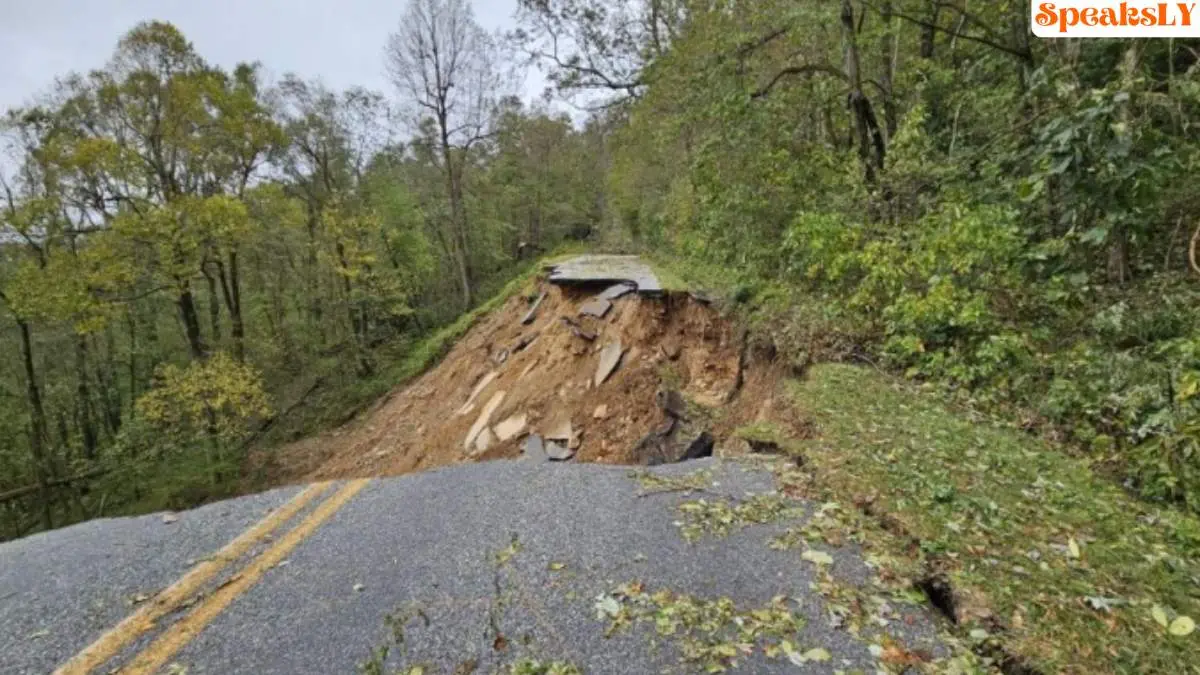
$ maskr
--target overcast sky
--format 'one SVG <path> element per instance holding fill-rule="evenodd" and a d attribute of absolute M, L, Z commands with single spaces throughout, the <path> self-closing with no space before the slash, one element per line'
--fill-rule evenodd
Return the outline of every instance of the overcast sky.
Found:
<path fill-rule="evenodd" d="M 404 0 L 0 0 L 0 111 L 28 103 L 35 96 L 48 90 L 57 76 L 74 71 L 84 72 L 104 66 L 121 36 L 139 22 L 152 19 L 167 20 L 182 30 L 206 60 L 228 68 L 241 61 L 260 61 L 272 79 L 291 71 L 307 78 L 318 77 L 334 89 L 359 85 L 394 95 L 385 77 L 382 51 L 388 34 L 395 30 L 405 6 Z M 517 0 L 471 0 L 478 22 L 488 31 L 511 28 Z M 525 85 L 526 99 L 539 94 L 542 86 L 540 78 L 532 75 Z"/>

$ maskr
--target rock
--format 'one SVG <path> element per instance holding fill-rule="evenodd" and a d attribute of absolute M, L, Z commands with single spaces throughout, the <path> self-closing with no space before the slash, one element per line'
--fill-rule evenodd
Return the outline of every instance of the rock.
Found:
<path fill-rule="evenodd" d="M 594 342 L 597 337 L 596 333 L 587 330 L 583 328 L 574 320 L 568 317 L 561 317 L 561 319 L 569 328 L 574 336 L 589 342 Z"/>
<path fill-rule="evenodd" d="M 480 433 L 477 436 L 474 444 L 476 453 L 480 453 L 489 449 L 496 441 L 496 437 L 490 428 L 484 427 Z"/>
<path fill-rule="evenodd" d="M 473 409 L 475 400 L 489 384 L 495 380 L 498 374 L 498 371 L 491 371 L 480 379 L 471 393 L 467 400 L 457 413 L 457 415 L 464 415 L 468 413 Z"/>
<path fill-rule="evenodd" d="M 629 283 L 620 283 L 610 287 L 600 294 L 598 297 L 609 301 L 613 301 L 623 296 L 636 290 L 636 285 Z"/>
<path fill-rule="evenodd" d="M 494 429 L 495 434 L 500 442 L 505 442 L 516 437 L 526 430 L 527 422 L 527 414 L 519 414 L 510 417 L 496 425 Z"/>
<path fill-rule="evenodd" d="M 540 356 L 527 365 L 520 375 L 518 379 L 523 379 L 530 374 L 533 370 L 540 362 Z"/>
<path fill-rule="evenodd" d="M 710 293 L 701 289 L 688 292 L 690 297 L 697 302 L 704 305 L 711 305 L 714 301 L 714 299 Z"/>
<path fill-rule="evenodd" d="M 679 461 L 683 461 L 713 456 L 715 440 L 709 431 L 703 431 L 694 439 L 689 443 Z"/>
<path fill-rule="evenodd" d="M 575 454 L 575 450 L 569 448 L 568 446 L 556 441 L 550 441 L 546 443 L 545 450 L 548 459 L 552 461 L 567 461 L 573 458 Z"/>
<path fill-rule="evenodd" d="M 531 434 L 526 440 L 523 449 L 523 457 L 540 462 L 547 461 L 548 457 L 545 448 L 542 437 L 536 434 Z"/>
<path fill-rule="evenodd" d="M 681 355 L 682 347 L 677 343 L 673 342 L 665 345 L 660 345 L 660 349 L 666 358 L 671 361 L 676 361 Z"/>
<path fill-rule="evenodd" d="M 533 304 L 527 313 L 521 321 L 522 325 L 527 325 L 531 323 L 535 320 L 537 311 L 540 306 L 547 296 L 547 293 L 542 292 Z"/>
<path fill-rule="evenodd" d="M 570 439 L 568 444 L 568 448 L 572 450 L 577 450 L 581 447 L 582 439 L 582 430 L 578 430 Z"/>
<path fill-rule="evenodd" d="M 498 391 L 488 402 L 465 438 L 463 446 L 465 450 L 470 450 L 479 435 L 490 423 L 491 417 L 503 401 L 506 393 L 503 391 Z"/>
<path fill-rule="evenodd" d="M 624 350 L 619 339 L 605 346 L 601 352 L 598 366 L 594 382 L 596 386 L 603 384 L 619 366 Z"/>
<path fill-rule="evenodd" d="M 590 316 L 597 318 L 602 318 L 612 309 L 612 304 L 610 301 L 600 297 L 596 297 L 591 299 L 580 308 L 579 315 Z"/>
<path fill-rule="evenodd" d="M 658 407 L 668 416 L 677 419 L 686 420 L 687 405 L 685 400 L 680 392 L 672 389 L 660 389 L 656 391 L 655 400 Z"/>
<path fill-rule="evenodd" d="M 598 420 L 602 420 L 608 418 L 608 406 L 605 404 L 600 404 L 595 410 L 593 414 L 593 418 Z"/>
<path fill-rule="evenodd" d="M 524 350 L 538 338 L 540 332 L 534 331 L 528 335 L 522 336 L 514 346 L 511 351 L 514 354 L 518 353 Z"/>
<path fill-rule="evenodd" d="M 671 449 L 671 441 L 677 422 L 674 418 L 668 418 L 665 422 L 642 438 L 634 447 L 633 454 L 639 464 L 653 466 L 664 464 L 673 461 Z"/>
<path fill-rule="evenodd" d="M 569 442 L 574 435 L 574 431 L 570 419 L 568 418 L 550 427 L 545 436 L 546 439 L 552 441 L 560 441 L 565 443 Z"/>
<path fill-rule="evenodd" d="M 498 365 L 502 365 L 509 359 L 510 353 L 508 349 L 503 349 L 493 357 L 493 361 Z"/>
<path fill-rule="evenodd" d="M 170 513 L 167 513 L 162 515 L 161 519 L 163 524 L 170 524 L 174 523 L 178 521 L 178 516 Z"/>

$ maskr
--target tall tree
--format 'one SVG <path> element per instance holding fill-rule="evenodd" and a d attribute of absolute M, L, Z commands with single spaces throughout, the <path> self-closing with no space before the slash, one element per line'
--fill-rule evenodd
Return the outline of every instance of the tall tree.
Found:
<path fill-rule="evenodd" d="M 390 35 L 385 52 L 388 69 L 403 102 L 409 104 L 408 117 L 413 130 L 418 130 L 426 120 L 432 120 L 440 165 L 449 206 L 448 237 L 457 267 L 464 307 L 473 304 L 474 280 L 470 259 L 471 245 L 470 222 L 466 201 L 466 176 L 473 146 L 487 136 L 491 112 L 497 102 L 499 75 L 495 65 L 499 62 L 493 41 L 475 21 L 470 5 L 464 0 L 411 0 L 396 32 Z"/>

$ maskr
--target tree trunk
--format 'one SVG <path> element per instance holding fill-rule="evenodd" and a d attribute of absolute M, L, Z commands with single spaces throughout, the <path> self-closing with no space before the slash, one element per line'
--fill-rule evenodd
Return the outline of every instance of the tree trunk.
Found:
<path fill-rule="evenodd" d="M 881 60 L 882 74 L 880 80 L 882 90 L 885 125 L 886 129 L 886 140 L 890 143 L 896 132 L 898 124 L 898 112 L 894 94 L 894 76 L 896 68 L 897 50 L 897 37 L 895 32 L 892 0 L 884 0 L 881 4 L 879 10 L 884 28 L 884 34 L 881 44 Z"/>
<path fill-rule="evenodd" d="M 77 393 L 76 407 L 79 425 L 83 442 L 85 458 L 90 461 L 96 459 L 98 436 L 92 415 L 90 390 L 88 384 L 89 376 L 87 366 L 87 351 L 86 336 L 76 333 L 75 356 L 77 387 Z"/>
<path fill-rule="evenodd" d="M 843 0 L 841 16 L 843 32 L 845 71 L 850 89 L 847 103 L 853 117 L 859 156 L 863 164 L 865 179 L 868 185 L 874 185 L 884 165 L 885 151 L 886 146 L 871 104 L 862 88 L 861 68 L 856 36 L 856 25 L 852 0 Z"/>
<path fill-rule="evenodd" d="M 206 264 L 201 269 L 203 275 L 206 281 L 208 292 L 208 309 L 210 324 L 211 338 L 218 347 L 221 339 L 220 314 L 220 301 L 217 290 L 217 281 L 208 269 Z"/>
<path fill-rule="evenodd" d="M 240 274 L 238 256 L 237 251 L 231 251 L 228 255 L 228 264 L 217 263 L 222 293 L 230 317 L 234 356 L 239 363 L 245 362 L 245 350 L 244 327 L 241 302 L 240 285 Z"/>
<path fill-rule="evenodd" d="M 193 360 L 203 360 L 207 355 L 207 349 L 203 342 L 200 324 L 193 294 L 190 289 L 190 282 L 182 281 L 179 286 L 180 290 L 176 303 L 184 326 L 191 356 Z"/>
<path fill-rule="evenodd" d="M 454 258 L 459 276 L 464 308 L 469 308 L 473 303 L 472 277 L 468 257 L 468 244 L 466 232 L 467 228 L 464 209 L 461 171 L 456 170 L 453 155 L 453 151 L 450 143 L 446 117 L 445 113 L 438 115 L 441 134 L 441 149 L 451 215 L 451 236 L 454 246 Z"/>
<path fill-rule="evenodd" d="M 39 386 L 37 381 L 29 325 L 22 319 L 17 319 L 21 341 L 22 360 L 26 382 L 27 401 L 30 411 L 30 449 L 38 490 L 39 508 L 43 529 L 48 530 L 53 528 L 49 486 L 49 473 L 45 448 L 46 434 L 46 419 Z"/>

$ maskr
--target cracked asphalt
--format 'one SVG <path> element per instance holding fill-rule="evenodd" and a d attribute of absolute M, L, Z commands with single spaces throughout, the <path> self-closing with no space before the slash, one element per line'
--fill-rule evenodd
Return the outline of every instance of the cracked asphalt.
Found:
<path fill-rule="evenodd" d="M 181 648 L 162 671 L 193 674 L 266 674 L 355 673 L 384 645 L 391 645 L 384 672 L 422 666 L 425 673 L 501 673 L 521 659 L 572 663 L 585 673 L 698 672 L 699 664 L 683 661 L 678 641 L 655 633 L 653 626 L 641 622 L 609 634 L 607 618 L 599 618 L 595 602 L 625 583 L 637 581 L 649 592 L 668 590 L 702 599 L 731 598 L 740 610 L 759 607 L 782 595 L 807 621 L 791 640 L 799 649 L 823 648 L 832 658 L 799 666 L 785 658 L 768 659 L 760 649 L 739 661 L 738 673 L 876 671 L 879 650 L 871 646 L 884 632 L 910 649 L 942 654 L 936 617 L 922 605 L 896 606 L 895 619 L 856 636 L 833 620 L 817 585 L 817 567 L 794 550 L 774 550 L 767 543 L 797 519 L 737 528 L 727 536 L 685 541 L 678 526 L 680 503 L 696 499 L 741 498 L 773 492 L 773 476 L 758 465 L 709 459 L 647 470 L 658 476 L 677 476 L 706 469 L 710 479 L 702 495 L 679 491 L 645 494 L 631 467 L 504 461 L 463 465 L 396 478 L 373 480 Z M 49 673 L 106 632 L 143 602 L 293 496 L 300 488 L 288 488 L 179 513 L 177 522 L 165 523 L 160 515 L 95 521 L 0 545 L 0 674 Z M 831 575 L 842 584 L 867 587 L 873 571 L 858 551 L 850 547 L 832 549 Z M 165 618 L 96 673 L 117 668 L 191 609 L 187 606 Z M 208 584 L 206 593 L 235 577 L 240 566 L 287 532 L 311 507 Z"/>

